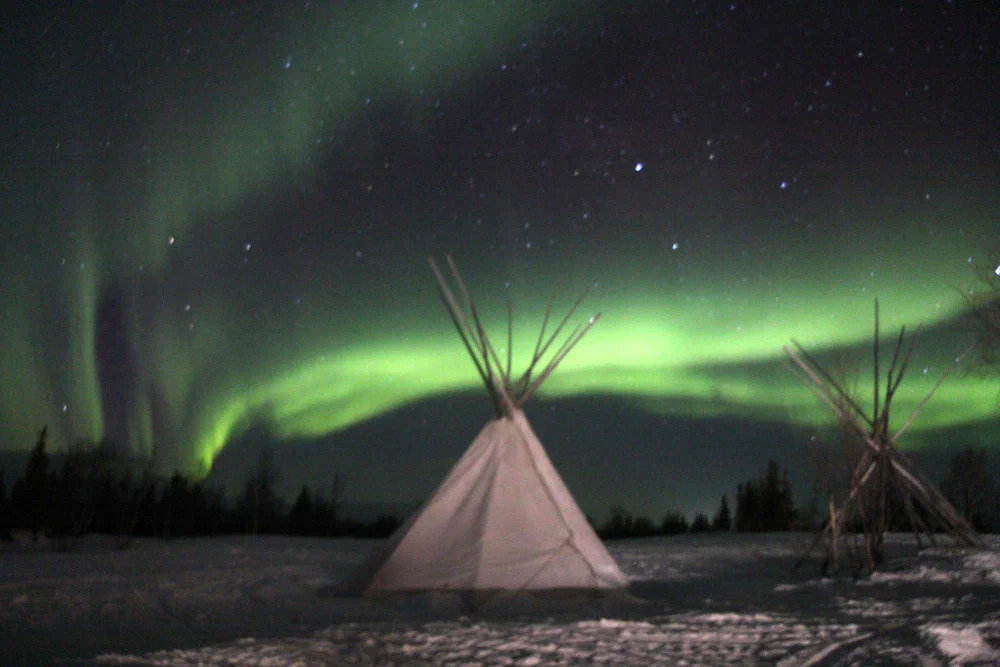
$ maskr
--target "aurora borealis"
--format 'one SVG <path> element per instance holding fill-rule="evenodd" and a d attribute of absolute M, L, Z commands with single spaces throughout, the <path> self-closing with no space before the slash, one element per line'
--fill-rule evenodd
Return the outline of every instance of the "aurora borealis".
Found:
<path fill-rule="evenodd" d="M 343 442 L 345 429 L 476 388 L 477 378 L 440 305 L 425 258 L 452 253 L 496 330 L 502 331 L 508 294 L 515 306 L 515 350 L 527 354 L 549 295 L 565 306 L 589 286 L 580 317 L 600 310 L 602 319 L 544 387 L 537 410 L 568 400 L 626 406 L 663 422 L 724 419 L 814 428 L 829 422 L 813 396 L 782 368 L 782 347 L 792 336 L 820 355 L 842 346 L 864 360 L 874 297 L 881 299 L 884 333 L 923 322 L 924 336 L 896 409 L 901 420 L 969 344 L 961 293 L 978 286 L 1000 241 L 1000 129 L 996 81 L 1000 10 L 991 3 L 836 3 L 764 12 L 738 2 L 393 2 L 83 5 L 4 9 L 3 221 L 0 225 L 0 449 L 25 449 L 46 423 L 56 449 L 78 438 L 110 437 L 166 470 L 206 471 L 225 446 L 263 422 L 277 452 L 284 443 L 333 439 L 380 467 L 384 442 Z M 996 444 L 998 384 L 961 365 L 926 408 L 907 439 L 911 447 L 932 447 L 956 432 L 977 445 Z M 484 395 L 481 411 L 454 417 L 470 427 L 446 451 L 465 445 L 490 410 Z M 662 434 L 618 423 L 622 440 L 655 446 Z M 626 456 L 598 440 L 579 443 L 595 461 Z M 556 421 L 541 437 L 554 452 L 570 452 Z M 663 480 L 630 480 L 650 494 Z M 434 442 L 411 445 L 437 456 Z"/>

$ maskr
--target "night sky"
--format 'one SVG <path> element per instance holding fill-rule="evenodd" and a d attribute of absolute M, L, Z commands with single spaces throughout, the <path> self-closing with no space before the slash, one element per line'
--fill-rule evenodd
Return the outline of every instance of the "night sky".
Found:
<path fill-rule="evenodd" d="M 584 510 L 597 515 L 614 502 L 646 511 L 708 509 L 737 482 L 761 471 L 769 455 L 794 468 L 807 442 L 832 422 L 812 394 L 782 367 L 782 347 L 792 336 L 827 360 L 838 350 L 857 369 L 858 397 L 871 393 L 867 358 L 874 297 L 880 299 L 884 332 L 923 323 L 922 340 L 895 409 L 900 422 L 970 343 L 962 296 L 994 271 L 989 252 L 1000 247 L 1000 95 L 997 83 L 1000 10 L 995 3 L 802 2 L 766 12 L 741 2 L 426 2 L 74 3 L 4 10 L 0 143 L 0 450 L 28 449 L 45 423 L 56 451 L 77 438 L 111 438 L 166 471 L 206 472 L 218 456 L 232 486 L 263 446 L 273 447 L 286 486 L 327 483 L 337 471 L 354 501 L 414 501 L 429 492 L 491 414 L 491 406 L 438 298 L 426 257 L 453 254 L 500 341 L 509 296 L 515 311 L 515 357 L 529 353 L 549 296 L 563 309 L 589 287 L 579 320 L 599 310 L 603 317 L 527 407 L 536 429 Z M 904 444 L 913 451 L 997 443 L 1000 388 L 962 362 L 915 423 Z"/>

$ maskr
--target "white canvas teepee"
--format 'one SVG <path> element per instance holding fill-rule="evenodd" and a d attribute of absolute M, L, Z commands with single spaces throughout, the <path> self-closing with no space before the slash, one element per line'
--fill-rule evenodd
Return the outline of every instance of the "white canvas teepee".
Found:
<path fill-rule="evenodd" d="M 557 349 L 535 378 L 532 374 L 575 310 L 580 300 L 547 339 L 548 310 L 529 367 L 515 383 L 511 381 L 509 353 L 505 370 L 486 336 L 474 305 L 450 256 L 449 267 L 464 304 L 464 309 L 432 259 L 431 264 L 448 310 L 493 400 L 497 417 L 486 425 L 422 508 L 406 522 L 366 564 L 354 586 L 366 594 L 417 591 L 450 591 L 471 592 L 625 588 L 629 583 L 589 524 L 550 461 L 520 407 L 598 318 L 576 328 Z"/>

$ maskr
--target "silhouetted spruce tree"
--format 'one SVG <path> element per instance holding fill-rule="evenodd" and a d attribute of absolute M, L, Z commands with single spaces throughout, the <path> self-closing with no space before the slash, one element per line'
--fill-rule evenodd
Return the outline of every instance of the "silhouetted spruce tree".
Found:
<path fill-rule="evenodd" d="M 90 531 L 108 534 L 115 534 L 119 532 L 120 516 L 124 500 L 121 496 L 121 486 L 128 474 L 127 462 L 120 449 L 113 441 L 106 439 L 95 445 L 83 444 L 86 469 L 87 499 L 92 508 Z"/>
<path fill-rule="evenodd" d="M 202 482 L 193 482 L 176 471 L 164 488 L 154 511 L 157 534 L 166 538 L 184 536 L 216 534 L 227 527 L 227 521 L 222 493 L 218 490 L 209 488 Z M 229 526 L 234 529 L 244 529 L 242 522 L 240 526 Z"/>
<path fill-rule="evenodd" d="M 305 485 L 303 485 L 299 494 L 289 513 L 288 520 L 288 532 L 295 535 L 312 535 L 317 534 L 319 527 L 316 521 L 317 517 L 309 488 Z"/>
<path fill-rule="evenodd" d="M 631 536 L 638 537 L 643 537 L 655 535 L 658 532 L 651 519 L 645 516 L 636 516 L 633 521 Z"/>
<path fill-rule="evenodd" d="M 886 500 L 888 520 L 888 529 L 897 532 L 909 532 L 920 529 L 916 526 L 913 526 L 906 509 L 904 496 L 895 484 L 891 484 L 886 490 Z M 929 518 L 925 509 L 918 501 L 914 500 L 913 508 L 919 518 L 927 524 Z"/>
<path fill-rule="evenodd" d="M 275 493 L 278 471 L 274 465 L 270 449 L 265 448 L 261 453 L 255 468 L 248 473 L 237 507 L 245 522 L 245 529 L 252 534 L 268 532 L 275 528 L 280 509 L 280 502 Z"/>
<path fill-rule="evenodd" d="M 1000 264 L 1000 250 L 996 250 L 991 253 L 988 271 L 983 274 L 983 288 L 965 295 L 970 307 L 970 318 L 977 345 L 975 350 L 984 371 L 1000 372 L 1000 275 L 995 268 Z"/>
<path fill-rule="evenodd" d="M 54 534 L 63 538 L 73 538 L 82 535 L 89 529 L 94 514 L 94 500 L 91 495 L 93 481 L 90 477 L 89 463 L 82 443 L 76 443 L 63 459 L 60 471 L 54 475 L 51 487 L 51 498 L 52 502 L 50 524 Z"/>
<path fill-rule="evenodd" d="M 760 483 L 761 496 L 760 501 L 760 530 L 767 531 L 781 530 L 782 501 L 780 487 L 780 474 L 778 465 L 773 460 L 769 460 L 765 474 Z"/>
<path fill-rule="evenodd" d="M 126 520 L 133 483 L 127 455 L 119 445 L 110 439 L 103 439 L 92 454 L 95 483 L 95 528 L 105 534 L 121 536 L 125 529 L 123 524 Z"/>
<path fill-rule="evenodd" d="M 0 539 L 7 540 L 11 539 L 10 526 L 11 517 L 10 501 L 7 495 L 4 470 L 0 470 Z"/>
<path fill-rule="evenodd" d="M 760 513 L 761 515 L 760 495 L 755 481 L 751 480 L 738 486 L 737 495 L 736 518 L 736 528 L 740 531 L 761 531 Z"/>
<path fill-rule="evenodd" d="M 163 482 L 150 475 L 145 478 L 138 495 L 134 528 L 133 534 L 137 536 L 160 536 L 160 526 L 158 522 L 159 501 L 158 494 L 158 487 Z"/>
<path fill-rule="evenodd" d="M 352 531 L 357 532 L 358 528 L 356 524 L 347 525 L 341 518 L 341 511 L 344 485 L 339 475 L 335 474 L 330 487 L 331 494 L 328 500 L 321 489 L 315 492 L 310 491 L 312 510 L 310 521 L 310 534 L 320 536 L 334 536 L 348 533 Z"/>
<path fill-rule="evenodd" d="M 661 532 L 666 535 L 674 535 L 688 532 L 689 526 L 687 521 L 683 514 L 675 511 L 670 511 L 666 513 L 661 522 Z"/>
<path fill-rule="evenodd" d="M 120 535 L 131 481 L 127 457 L 114 443 L 106 439 L 96 444 L 84 441 L 77 441 L 63 459 L 61 470 L 52 477 L 50 521 L 54 534 L 67 539 L 62 543 L 64 547 L 71 547 L 74 539 L 90 532 Z"/>
<path fill-rule="evenodd" d="M 647 517 L 642 516 L 636 517 L 630 512 L 619 506 L 611 507 L 611 516 L 598 532 L 603 539 L 613 539 L 629 537 L 638 537 L 655 535 L 657 531 L 651 520 Z"/>
<path fill-rule="evenodd" d="M 737 485 L 736 496 L 736 503 L 734 521 L 735 530 L 741 531 L 745 530 L 745 514 L 746 510 L 745 503 L 745 491 L 743 483 Z"/>
<path fill-rule="evenodd" d="M 328 502 L 324 502 L 321 495 L 317 503 L 318 511 L 322 516 L 321 521 L 327 532 L 323 533 L 333 535 L 339 534 L 341 520 L 342 522 L 341 511 L 343 506 L 345 490 L 345 483 L 339 474 L 335 473 L 331 485 L 331 494 Z"/>
<path fill-rule="evenodd" d="M 941 484 L 942 490 L 958 511 L 979 531 L 984 532 L 995 530 L 998 522 L 997 511 L 997 500 L 998 494 L 994 479 L 989 471 L 989 464 L 986 450 L 966 447 L 951 458 L 945 478 Z"/>
<path fill-rule="evenodd" d="M 706 532 L 711 529 L 711 525 L 707 517 L 704 513 L 698 512 L 690 527 L 690 533 L 697 533 Z"/>
<path fill-rule="evenodd" d="M 603 537 L 607 539 L 621 538 L 627 535 L 631 529 L 633 520 L 632 515 L 622 507 L 616 506 L 611 508 L 609 518 L 600 531 Z"/>
<path fill-rule="evenodd" d="M 49 456 L 46 450 L 47 427 L 43 427 L 39 433 L 38 438 L 27 463 L 23 478 L 16 481 L 12 491 L 12 509 L 14 516 L 15 527 L 25 528 L 37 534 L 43 533 L 48 528 L 49 514 L 49 493 L 50 489 L 49 468 Z"/>
<path fill-rule="evenodd" d="M 778 530 L 791 530 L 794 526 L 796 519 L 796 510 L 794 505 L 791 487 L 787 468 L 782 471 L 782 480 L 780 490 L 780 503 L 779 526 Z"/>
<path fill-rule="evenodd" d="M 732 520 L 727 498 L 724 493 L 721 498 L 720 505 L 712 521 L 712 529 L 716 531 L 730 531 L 732 524 Z"/>
<path fill-rule="evenodd" d="M 342 530 L 342 522 L 339 516 L 339 503 L 333 499 L 327 500 L 322 493 L 316 493 L 313 499 L 313 521 L 317 535 L 322 536 L 333 536 L 341 534 Z"/>
<path fill-rule="evenodd" d="M 148 467 L 142 474 L 137 475 L 129 469 L 127 456 L 123 460 L 124 466 L 115 483 L 116 513 L 114 518 L 118 524 L 114 526 L 120 541 L 118 546 L 123 547 L 127 546 L 140 528 L 140 524 L 144 518 L 141 514 L 147 491 L 154 487 L 155 479 Z"/>
<path fill-rule="evenodd" d="M 750 480 L 737 487 L 736 528 L 741 531 L 766 531 L 789 530 L 794 524 L 795 512 L 787 471 L 783 472 L 776 462 L 769 460 L 767 468 L 763 476 L 757 480 Z"/>
<path fill-rule="evenodd" d="M 189 481 L 179 472 L 175 472 L 165 486 L 158 503 L 157 520 L 157 532 L 160 537 L 169 538 L 194 534 L 194 524 L 193 519 L 190 515 L 192 509 L 190 499 Z"/>
<path fill-rule="evenodd" d="M 227 522 L 229 521 L 226 508 L 224 491 L 220 488 L 210 487 L 203 481 L 197 481 L 192 486 L 193 505 L 197 508 L 195 525 L 196 535 L 214 535 L 225 529 Z"/>

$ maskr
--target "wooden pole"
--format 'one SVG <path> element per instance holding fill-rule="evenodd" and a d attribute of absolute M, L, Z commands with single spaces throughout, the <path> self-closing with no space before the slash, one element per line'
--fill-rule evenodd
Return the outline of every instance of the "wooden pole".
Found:
<path fill-rule="evenodd" d="M 873 569 L 882 566 L 885 560 L 885 539 L 890 519 L 889 492 L 896 488 L 902 496 L 903 507 L 917 533 L 918 545 L 921 531 L 935 545 L 934 528 L 943 528 L 958 542 L 973 546 L 980 544 L 974 530 L 932 483 L 913 469 L 904 453 L 897 449 L 896 440 L 904 432 L 954 368 L 949 369 L 936 383 L 929 394 L 918 404 L 895 434 L 889 435 L 889 420 L 892 400 L 908 369 L 919 333 L 919 327 L 907 343 L 905 327 L 901 327 L 887 372 L 884 394 L 880 374 L 880 320 L 878 300 L 874 303 L 873 374 L 873 412 L 870 418 L 834 378 L 793 338 L 794 348 L 783 347 L 791 363 L 785 365 L 845 422 L 864 439 L 865 449 L 852 473 L 852 485 L 840 508 L 830 503 L 831 518 L 796 565 L 800 565 L 824 536 L 830 535 L 832 549 L 840 540 L 847 521 L 855 509 L 863 525 L 865 558 Z M 870 482 L 871 497 L 863 497 L 862 492 Z M 919 503 L 926 516 L 918 512 L 915 502 Z M 957 364 L 968 351 L 956 359 Z"/>
<path fill-rule="evenodd" d="M 880 412 L 879 395 L 879 306 L 877 298 L 874 303 L 874 328 L 873 351 L 874 362 L 873 367 L 874 386 L 873 399 L 873 420 L 877 423 Z"/>
<path fill-rule="evenodd" d="M 499 398 L 486 370 L 480 358 L 481 346 L 475 339 L 474 331 L 471 326 L 433 258 L 429 258 L 430 265 L 437 281 L 439 293 L 454 325 L 493 401 L 498 414 L 500 410 Z"/>
<path fill-rule="evenodd" d="M 812 381 L 829 393 L 835 392 L 840 399 L 850 406 L 856 415 L 866 422 L 869 428 L 873 428 L 873 421 L 858 404 L 822 366 L 796 339 L 791 340 L 801 358 L 800 360 L 794 355 L 790 354 L 788 346 L 784 347 L 785 352 L 805 371 Z"/>
<path fill-rule="evenodd" d="M 507 303 L 507 363 L 504 376 L 509 382 L 511 376 L 512 366 L 512 304 L 509 292 L 508 294 Z"/>
<path fill-rule="evenodd" d="M 585 290 L 577 299 L 555 329 L 541 345 L 536 345 L 536 351 L 528 367 L 516 383 L 516 387 L 526 387 L 531 385 L 531 376 L 535 367 L 547 353 L 548 349 L 558 336 L 569 320 L 573 316 L 589 290 Z M 539 337 L 539 341 L 541 341 L 548 318 L 548 310 Z"/>
<path fill-rule="evenodd" d="M 532 383 L 525 390 L 519 400 L 522 404 L 531 396 L 558 365 L 569 352 L 600 318 L 600 313 L 597 313 L 589 319 L 587 323 L 576 333 L 564 343 L 557 355 L 552 358 L 545 368 Z"/>
<path fill-rule="evenodd" d="M 578 309 L 588 290 L 583 292 L 551 333 L 547 333 L 554 297 L 549 300 L 532 356 L 527 368 L 515 384 L 511 382 L 512 367 L 513 327 L 512 305 L 508 294 L 507 309 L 507 358 L 502 361 L 490 341 L 475 303 L 451 255 L 446 257 L 453 282 L 461 296 L 460 300 L 433 258 L 428 259 L 436 279 L 439 293 L 456 329 L 492 399 L 498 417 L 508 414 L 523 404 L 539 387 L 573 348 L 599 319 L 599 312 L 583 324 L 577 325 L 556 349 L 537 376 L 533 377 L 534 371 L 547 355 L 551 347 Z"/>
<path fill-rule="evenodd" d="M 831 547 L 834 573 L 839 572 L 839 544 L 840 532 L 838 524 L 839 520 L 833 496 L 831 496 L 829 503 L 831 534 Z"/>
<path fill-rule="evenodd" d="M 550 319 L 555 297 L 554 291 L 548 301 L 534 349 L 529 363 L 523 374 L 518 380 L 516 384 L 519 391 L 523 389 L 530 381 L 534 367 L 541 358 L 544 353 L 542 347 L 547 326 Z"/>

